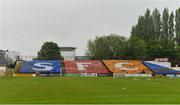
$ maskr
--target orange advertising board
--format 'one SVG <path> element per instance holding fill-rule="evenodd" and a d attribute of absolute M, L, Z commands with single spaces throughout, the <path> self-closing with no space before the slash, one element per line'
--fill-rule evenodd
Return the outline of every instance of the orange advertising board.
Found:
<path fill-rule="evenodd" d="M 139 61 L 137 60 L 103 60 L 103 61 L 110 71 L 114 73 L 127 74 L 152 74 L 152 72 L 145 66 Z"/>

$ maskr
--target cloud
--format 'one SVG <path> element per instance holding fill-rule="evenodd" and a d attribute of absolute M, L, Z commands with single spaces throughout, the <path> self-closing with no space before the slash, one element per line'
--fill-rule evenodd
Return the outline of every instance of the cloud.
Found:
<path fill-rule="evenodd" d="M 0 17 L 2 21 L 1 32 L 2 34 L 1 39 L 1 45 L 3 49 L 7 49 L 11 50 L 20 51 L 24 55 L 35 55 L 45 41 L 52 41 L 56 42 L 61 46 L 70 46 L 77 47 L 77 55 L 83 55 L 85 52 L 87 41 L 94 38 L 98 35 L 100 36 L 105 34 L 109 34 L 113 33 L 122 35 L 128 37 L 130 34 L 130 30 L 132 25 L 136 24 L 139 15 L 143 15 L 147 8 L 153 9 L 157 8 L 162 11 L 164 7 L 168 7 L 172 12 L 179 7 L 179 1 L 177 0 L 143 0 L 84 0 L 23 0 L 2 0 L 1 5 L 2 12 Z"/>

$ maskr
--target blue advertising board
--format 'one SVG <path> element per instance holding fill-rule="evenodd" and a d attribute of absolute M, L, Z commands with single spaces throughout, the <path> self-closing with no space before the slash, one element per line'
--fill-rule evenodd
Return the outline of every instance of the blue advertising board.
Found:
<path fill-rule="evenodd" d="M 58 60 L 36 60 L 32 61 L 26 61 L 21 65 L 20 70 L 19 72 L 22 73 L 35 73 L 35 71 L 37 71 L 41 73 L 60 73 L 61 71 L 61 62 Z"/>

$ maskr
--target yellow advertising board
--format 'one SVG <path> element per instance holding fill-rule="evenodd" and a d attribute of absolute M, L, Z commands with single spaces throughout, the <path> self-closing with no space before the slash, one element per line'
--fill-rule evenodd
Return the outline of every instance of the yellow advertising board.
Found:
<path fill-rule="evenodd" d="M 103 60 L 103 61 L 110 71 L 114 73 L 127 74 L 152 74 L 152 72 L 145 66 L 139 61 L 137 60 Z"/>
<path fill-rule="evenodd" d="M 35 77 L 37 75 L 33 74 L 24 74 L 16 73 L 12 75 L 15 77 Z"/>

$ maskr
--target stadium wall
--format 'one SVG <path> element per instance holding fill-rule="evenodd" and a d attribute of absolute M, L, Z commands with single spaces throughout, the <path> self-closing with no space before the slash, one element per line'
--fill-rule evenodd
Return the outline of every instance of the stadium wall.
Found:
<path fill-rule="evenodd" d="M 65 73 L 64 76 L 69 76 L 80 77 L 82 75 L 78 74 L 75 74 Z"/>

